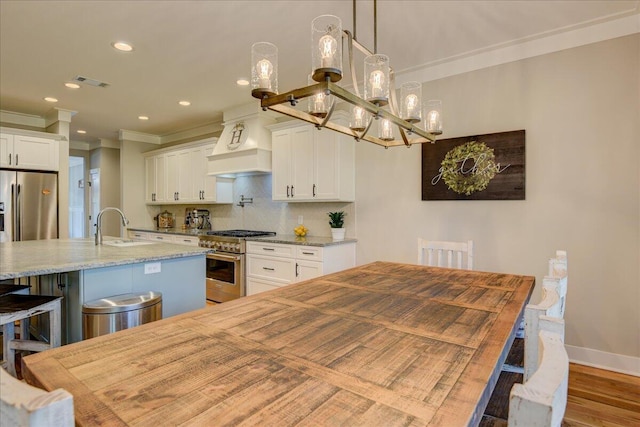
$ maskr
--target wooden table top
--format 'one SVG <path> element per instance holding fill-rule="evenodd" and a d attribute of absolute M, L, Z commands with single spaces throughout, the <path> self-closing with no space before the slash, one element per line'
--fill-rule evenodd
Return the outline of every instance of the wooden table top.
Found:
<path fill-rule="evenodd" d="M 341 425 L 382 426 L 408 425 L 457 426 L 478 424 L 517 329 L 518 320 L 533 289 L 535 277 L 439 268 L 384 262 L 377 262 L 115 333 L 25 357 L 22 371 L 28 383 L 50 390 L 62 387 L 74 395 L 76 422 L 80 425 L 127 425 L 274 426 L 305 425 L 337 426 Z"/>

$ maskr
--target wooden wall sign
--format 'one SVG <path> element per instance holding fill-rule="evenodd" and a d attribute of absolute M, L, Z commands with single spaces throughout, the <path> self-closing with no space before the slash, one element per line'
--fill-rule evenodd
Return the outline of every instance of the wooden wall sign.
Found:
<path fill-rule="evenodd" d="M 422 200 L 525 200 L 525 130 L 514 131 L 439 140 L 434 144 L 422 144 Z"/>

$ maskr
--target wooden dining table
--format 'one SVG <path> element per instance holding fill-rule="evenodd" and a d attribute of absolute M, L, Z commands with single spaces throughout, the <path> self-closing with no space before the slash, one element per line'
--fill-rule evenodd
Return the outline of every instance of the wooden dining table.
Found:
<path fill-rule="evenodd" d="M 63 388 L 74 396 L 76 424 L 83 426 L 158 426 L 181 425 L 204 426 L 463 426 L 478 425 L 514 337 L 525 306 L 533 290 L 535 278 L 530 276 L 429 267 L 389 262 L 375 262 L 285 287 L 24 357 L 23 374 L 28 383 L 49 390 Z"/>

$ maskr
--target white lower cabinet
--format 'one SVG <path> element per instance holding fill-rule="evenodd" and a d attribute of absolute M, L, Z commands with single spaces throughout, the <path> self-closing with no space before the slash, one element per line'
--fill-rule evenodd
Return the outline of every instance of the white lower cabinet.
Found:
<path fill-rule="evenodd" d="M 251 295 L 317 277 L 323 275 L 347 269 L 355 266 L 355 241 L 336 245 L 324 246 L 306 246 L 302 245 L 247 241 L 246 271 L 247 295 Z"/>
<path fill-rule="evenodd" d="M 164 233 L 144 232 L 132 230 L 128 230 L 128 238 L 135 240 L 140 240 L 155 241 L 159 242 L 180 244 L 184 245 L 193 246 L 198 246 L 198 242 L 199 240 L 197 236 L 189 236 L 185 235 Z"/>

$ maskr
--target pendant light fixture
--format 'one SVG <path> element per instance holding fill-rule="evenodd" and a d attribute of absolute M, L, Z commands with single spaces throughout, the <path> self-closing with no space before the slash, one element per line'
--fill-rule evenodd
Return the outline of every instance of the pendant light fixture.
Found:
<path fill-rule="evenodd" d="M 422 86 L 419 82 L 408 82 L 402 85 L 400 92 L 400 110 L 396 103 L 393 71 L 388 56 L 377 53 L 377 3 L 373 0 L 374 14 L 374 48 L 373 53 L 357 41 L 355 35 L 356 13 L 355 0 L 353 0 L 353 17 L 354 35 L 343 29 L 340 18 L 330 15 L 322 15 L 315 18 L 311 26 L 311 72 L 308 78 L 308 86 L 278 94 L 277 57 L 277 46 L 267 42 L 255 43 L 252 47 L 252 96 L 259 99 L 263 110 L 272 110 L 313 124 L 319 128 L 325 127 L 353 137 L 357 140 L 365 140 L 385 147 L 398 146 L 409 146 L 416 143 L 435 142 L 436 136 L 442 133 L 442 101 L 429 101 L 426 111 L 423 115 Z M 350 104 L 350 119 L 348 125 L 330 121 L 338 99 Z M 349 65 L 354 94 L 336 84 L 343 78 L 343 41 L 348 48 Z M 353 58 L 353 47 L 364 53 L 363 97 L 360 96 Z M 369 130 L 375 120 L 378 128 L 377 136 L 372 135 Z M 303 98 L 308 98 L 305 109 L 297 105 Z M 400 139 L 394 137 L 394 128 L 398 128 Z"/>

